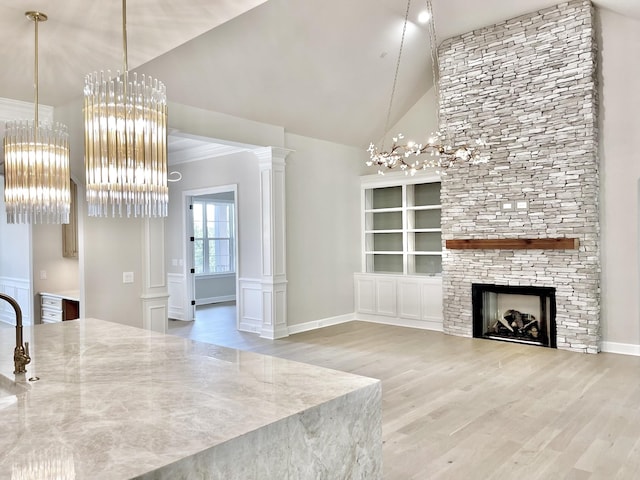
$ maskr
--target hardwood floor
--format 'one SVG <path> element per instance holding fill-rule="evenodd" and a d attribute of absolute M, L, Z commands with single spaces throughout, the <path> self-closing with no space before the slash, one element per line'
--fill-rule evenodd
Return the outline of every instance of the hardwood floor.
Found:
<path fill-rule="evenodd" d="M 448 336 L 440 333 L 360 322 L 353 322 L 295 335 L 274 342 L 236 331 L 233 305 L 199 308 L 196 323 L 171 322 L 170 333 L 240 349 L 253 351 L 381 379 L 383 388 L 384 480 L 433 479 L 570 479 L 579 480 L 640 479 L 640 358 L 609 354 L 588 355 L 530 346 Z"/>

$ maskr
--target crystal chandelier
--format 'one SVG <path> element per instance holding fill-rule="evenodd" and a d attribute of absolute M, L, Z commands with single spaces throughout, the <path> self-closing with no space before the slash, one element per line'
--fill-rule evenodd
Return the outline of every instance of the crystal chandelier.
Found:
<path fill-rule="evenodd" d="M 440 99 L 438 83 L 436 73 L 438 66 L 437 40 L 432 5 L 430 0 L 426 0 L 427 10 L 426 17 L 430 19 L 429 28 L 431 61 L 433 81 L 435 92 L 439 131 L 431 134 L 425 143 L 408 142 L 403 143 L 404 137 L 401 133 L 393 137 L 393 144 L 389 150 L 384 150 L 384 139 L 381 149 L 371 143 L 368 149 L 371 158 L 366 162 L 367 166 L 377 165 L 379 174 L 384 174 L 385 170 L 399 169 L 407 174 L 415 175 L 416 171 L 433 168 L 439 175 L 446 175 L 446 170 L 459 162 L 464 161 L 474 164 L 484 163 L 488 162 L 488 157 L 481 154 L 479 148 L 486 144 L 479 138 L 472 144 L 452 144 L 445 133 L 442 133 L 442 123 L 440 117 Z M 392 91 L 384 130 L 386 135 L 389 128 L 389 124 L 396 87 L 410 8 L 411 0 L 408 0 Z"/>
<path fill-rule="evenodd" d="M 7 122 L 4 143 L 5 158 L 4 162 L 5 178 L 4 200 L 6 205 L 7 223 L 69 223 L 70 201 L 70 181 L 68 135 L 66 126 L 58 123 L 52 124 L 38 122 L 38 24 L 48 19 L 46 14 L 29 10 L 24 15 L 35 23 L 35 55 L 34 70 L 35 112 L 33 121 L 15 121 Z"/>
<path fill-rule="evenodd" d="M 84 92 L 86 192 L 89 216 L 119 216 L 166 217 L 168 208 L 167 167 L 167 110 L 165 85 L 152 77 L 128 73 L 126 18 L 126 0 L 122 0 L 123 55 L 124 69 L 113 77 L 110 71 L 90 74 L 86 77 Z"/>

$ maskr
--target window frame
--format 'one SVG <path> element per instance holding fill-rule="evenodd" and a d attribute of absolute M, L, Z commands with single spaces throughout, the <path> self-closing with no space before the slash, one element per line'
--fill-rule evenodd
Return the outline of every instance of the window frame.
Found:
<path fill-rule="evenodd" d="M 200 239 L 203 243 L 202 263 L 204 271 L 199 273 L 193 272 L 197 278 L 208 278 L 227 276 L 232 276 L 236 274 L 236 227 L 235 200 L 230 200 L 207 198 L 195 198 L 191 201 L 194 208 L 196 204 L 203 204 L 202 213 L 203 237 L 196 236 L 196 230 L 195 226 L 196 220 L 195 207 L 192 212 L 193 251 L 194 261 L 194 271 L 198 262 L 196 260 L 196 242 Z M 227 237 L 211 237 L 207 236 L 207 205 L 214 205 L 214 207 L 223 206 L 230 209 L 227 222 L 228 223 L 230 235 Z M 224 271 L 216 272 L 211 271 L 211 266 L 209 263 L 209 241 L 224 240 L 228 241 L 229 255 L 229 269 Z"/>

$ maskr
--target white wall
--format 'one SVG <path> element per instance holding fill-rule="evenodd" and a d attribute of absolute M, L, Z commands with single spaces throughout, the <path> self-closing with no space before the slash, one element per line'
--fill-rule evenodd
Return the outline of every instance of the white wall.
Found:
<path fill-rule="evenodd" d="M 360 270 L 360 175 L 373 172 L 364 165 L 368 155 L 365 150 L 295 135 L 286 134 L 287 148 L 294 150 L 287 158 L 286 175 L 287 276 L 288 284 L 288 326 L 354 313 L 353 273 Z"/>
<path fill-rule="evenodd" d="M 638 135 L 640 131 L 640 91 L 637 86 L 640 72 L 640 22 L 599 8 L 601 73 L 600 122 L 601 206 L 602 326 L 603 350 L 625 350 L 624 344 L 636 346 L 627 350 L 631 353 L 640 354 L 640 292 L 638 244 L 640 188 L 640 154 L 637 149 Z"/>
<path fill-rule="evenodd" d="M 143 327 L 141 296 L 143 290 L 142 283 L 142 268 L 143 220 L 134 218 L 98 218 L 84 216 L 84 249 L 80 253 L 84 258 L 84 286 L 85 316 L 138 327 Z M 134 283 L 123 284 L 123 272 L 134 272 Z"/>

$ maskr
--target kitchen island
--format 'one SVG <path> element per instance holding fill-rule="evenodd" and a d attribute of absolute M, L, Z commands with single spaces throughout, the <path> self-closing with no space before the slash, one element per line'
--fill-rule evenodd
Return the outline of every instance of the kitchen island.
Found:
<path fill-rule="evenodd" d="M 13 375 L 14 329 L 0 328 L 0 478 L 129 479 L 291 479 L 381 479 L 381 386 L 377 380 L 263 355 L 241 351 L 93 319 L 82 319 L 25 328 L 25 341 L 30 341 L 32 361 L 25 375 Z"/>

